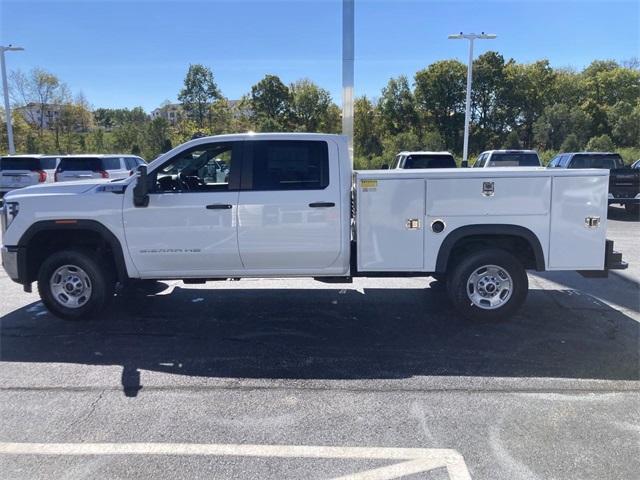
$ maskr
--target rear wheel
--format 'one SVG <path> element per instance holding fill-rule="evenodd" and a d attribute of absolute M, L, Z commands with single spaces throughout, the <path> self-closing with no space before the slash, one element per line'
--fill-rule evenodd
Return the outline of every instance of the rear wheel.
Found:
<path fill-rule="evenodd" d="M 79 320 L 91 317 L 99 312 L 113 297 L 115 285 L 115 279 L 111 269 L 92 255 L 90 251 L 78 250 L 64 250 L 53 254 L 44 261 L 39 271 L 38 278 L 38 290 L 43 303 L 55 316 L 69 320 Z"/>
<path fill-rule="evenodd" d="M 448 277 L 447 288 L 449 296 L 455 308 L 465 317 L 472 320 L 487 321 L 498 321 L 503 320 L 515 313 L 525 300 L 528 290 L 528 280 L 526 272 L 521 262 L 508 251 L 497 249 L 491 249 L 471 253 L 457 263 Z"/>

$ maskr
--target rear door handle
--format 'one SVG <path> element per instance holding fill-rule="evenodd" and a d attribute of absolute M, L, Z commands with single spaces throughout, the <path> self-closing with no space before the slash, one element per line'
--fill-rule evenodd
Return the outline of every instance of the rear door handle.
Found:
<path fill-rule="evenodd" d="M 221 209 L 231 209 L 232 207 L 232 205 L 228 204 L 212 204 L 210 205 L 206 205 L 206 209 L 212 210 Z"/>
<path fill-rule="evenodd" d="M 334 202 L 315 202 L 309 204 L 309 207 L 314 208 L 332 207 L 336 206 Z"/>

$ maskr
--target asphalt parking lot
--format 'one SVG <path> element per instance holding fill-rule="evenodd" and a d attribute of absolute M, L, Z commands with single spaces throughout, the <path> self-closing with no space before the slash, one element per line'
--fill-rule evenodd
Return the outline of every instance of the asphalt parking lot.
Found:
<path fill-rule="evenodd" d="M 442 287 L 428 278 L 400 279 L 358 279 L 351 285 L 328 285 L 309 280 L 245 280 L 196 286 L 173 282 L 116 299 L 110 312 L 94 322 L 74 323 L 59 321 L 45 311 L 36 294 L 27 294 L 0 272 L 0 477 L 10 479 L 150 478 L 371 479 L 637 479 L 640 464 L 640 223 L 615 207 L 610 211 L 609 234 L 632 267 L 607 279 L 585 279 L 574 273 L 531 274 L 531 292 L 523 309 L 509 324 L 473 325 L 457 317 L 448 306 Z"/>

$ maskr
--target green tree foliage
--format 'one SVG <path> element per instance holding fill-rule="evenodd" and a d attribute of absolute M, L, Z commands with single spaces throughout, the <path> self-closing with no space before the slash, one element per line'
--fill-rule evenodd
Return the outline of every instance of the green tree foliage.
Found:
<path fill-rule="evenodd" d="M 189 117 L 195 121 L 199 128 L 204 128 L 206 120 L 209 120 L 208 125 L 211 129 L 210 105 L 213 101 L 221 97 L 211 69 L 201 64 L 194 64 L 189 66 L 184 82 L 184 86 L 178 95 L 178 99 L 182 104 L 184 110 Z"/>
<path fill-rule="evenodd" d="M 337 131 L 340 120 L 340 112 L 333 108 L 333 103 L 329 91 L 321 88 L 306 78 L 291 84 L 289 90 L 290 106 L 290 119 L 293 131 L 333 133 Z"/>
<path fill-rule="evenodd" d="M 378 107 L 383 124 L 383 128 L 392 135 L 419 130 L 419 120 L 415 101 L 406 76 L 401 76 L 396 79 L 392 78 L 382 90 L 382 93 L 378 103 Z"/>
<path fill-rule="evenodd" d="M 586 146 L 586 151 L 601 152 L 610 152 L 615 150 L 615 146 L 613 142 L 609 136 L 605 134 L 593 137 L 589 141 Z"/>
<path fill-rule="evenodd" d="M 327 91 L 306 78 L 287 85 L 275 75 L 267 75 L 236 103 L 223 97 L 215 84 L 211 70 L 201 65 L 191 65 L 186 75 L 185 86 L 180 93 L 187 114 L 172 124 L 160 119 L 153 120 L 139 107 L 131 109 L 97 109 L 92 112 L 88 102 L 81 94 L 73 98 L 66 86 L 52 73 L 37 68 L 27 74 L 16 72 L 11 73 L 11 93 L 15 104 L 55 105 L 59 110 L 58 119 L 45 128 L 30 112 L 14 110 L 13 117 L 16 148 L 21 153 L 139 152 L 149 160 L 194 136 L 249 131 L 340 131 L 340 112 Z M 611 60 L 595 61 L 582 71 L 552 68 L 546 60 L 522 65 L 495 52 L 487 52 L 474 60 L 470 146 L 471 157 L 487 148 L 537 148 L 546 161 L 557 152 L 590 149 L 618 151 L 628 163 L 640 157 L 640 72 L 637 60 L 619 64 Z M 459 158 L 462 148 L 467 66 L 455 60 L 443 60 L 416 72 L 413 83 L 405 76 L 391 78 L 376 99 L 362 97 L 355 99 L 354 138 L 355 165 L 360 168 L 378 168 L 383 164 L 392 164 L 396 154 L 403 150 L 449 150 Z M 0 151 L 7 152 L 6 128 L 0 124 Z"/>
<path fill-rule="evenodd" d="M 263 79 L 251 87 L 250 100 L 250 106 L 255 124 L 256 128 L 260 131 L 285 131 L 289 128 L 291 113 L 291 94 L 289 88 L 276 75 L 266 75 Z"/>
<path fill-rule="evenodd" d="M 449 148 L 457 149 L 461 141 L 460 132 L 463 126 L 464 118 L 466 79 L 466 66 L 456 60 L 438 61 L 415 74 L 415 96 L 418 109 L 427 121 L 431 120 L 444 139 Z"/>

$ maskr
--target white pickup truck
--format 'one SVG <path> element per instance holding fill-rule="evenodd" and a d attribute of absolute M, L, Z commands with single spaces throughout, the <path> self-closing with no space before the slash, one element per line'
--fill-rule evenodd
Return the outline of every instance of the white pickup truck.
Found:
<path fill-rule="evenodd" d="M 181 279 L 189 284 L 236 277 L 311 277 L 328 282 L 348 282 L 355 276 L 434 276 L 445 281 L 452 304 L 467 318 L 482 320 L 504 319 L 524 302 L 528 288 L 526 270 L 578 270 L 602 276 L 610 269 L 627 267 L 606 237 L 608 170 L 522 168 L 353 171 L 345 136 L 314 134 L 242 134 L 201 138 L 185 143 L 139 169 L 137 176 L 114 181 L 96 180 L 29 187 L 8 193 L 2 211 L 2 262 L 9 276 L 29 291 L 36 281 L 42 301 L 53 314 L 66 319 L 84 318 L 101 310 L 119 288 L 125 288 L 136 279 Z M 211 168 L 224 163 L 225 175 L 211 175 Z"/>

